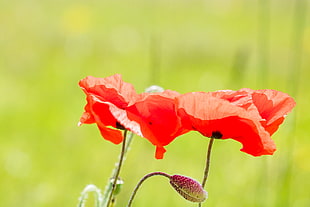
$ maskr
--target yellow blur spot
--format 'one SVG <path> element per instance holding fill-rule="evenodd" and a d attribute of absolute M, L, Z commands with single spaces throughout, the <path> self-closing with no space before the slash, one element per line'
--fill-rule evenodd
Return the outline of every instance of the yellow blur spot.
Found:
<path fill-rule="evenodd" d="M 91 23 L 91 12 L 89 8 L 87 6 L 83 5 L 73 5 L 65 11 L 63 18 L 63 26 L 65 31 L 70 34 L 78 34 L 85 33 L 89 30 Z"/>

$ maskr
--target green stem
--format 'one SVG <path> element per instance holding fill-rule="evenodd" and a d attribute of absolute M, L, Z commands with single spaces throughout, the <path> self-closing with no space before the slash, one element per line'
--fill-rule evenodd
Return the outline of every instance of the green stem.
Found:
<path fill-rule="evenodd" d="M 111 182 L 112 182 L 110 178 L 109 181 L 106 186 L 106 187 L 101 205 L 101 207 L 107 207 L 107 201 L 111 191 L 112 187 Z M 125 150 L 123 154 L 123 159 L 125 159 L 125 157 L 128 151 L 133 138 L 134 133 L 129 133 L 128 138 L 126 135 L 126 143 Z M 119 163 L 117 163 L 114 168 L 111 176 L 112 180 L 115 176 L 116 178 L 117 169 L 119 165 Z"/>
<path fill-rule="evenodd" d="M 152 172 L 154 173 L 150 173 L 144 176 L 139 182 L 136 186 L 131 196 L 127 205 L 127 207 L 130 207 L 137 192 L 140 187 L 145 180 L 153 176 L 160 175 L 166 177 L 170 179 L 171 176 L 165 173 L 161 172 Z"/>
<path fill-rule="evenodd" d="M 211 138 L 209 142 L 207 154 L 206 163 L 204 174 L 204 176 L 202 182 L 202 187 L 204 188 L 208 177 L 210 164 L 211 151 L 213 143 L 215 138 Z"/>
<path fill-rule="evenodd" d="M 106 207 L 109 207 L 112 200 L 113 195 L 115 190 L 117 181 L 120 173 L 120 171 L 123 161 L 126 150 L 126 142 L 127 130 L 125 130 L 124 133 L 124 139 L 122 144 L 122 148 L 118 164 L 117 163 L 116 173 L 115 171 L 115 176 L 113 176 L 113 182 L 111 192 L 110 190 L 108 201 Z"/>
<path fill-rule="evenodd" d="M 127 153 L 127 151 L 128 151 L 131 144 L 132 140 L 134 134 L 133 134 L 131 131 L 128 137 L 128 138 L 125 139 L 127 140 L 126 143 L 124 154 L 124 158 L 123 158 L 124 160 Z"/>
<path fill-rule="evenodd" d="M 207 155 L 206 162 L 204 173 L 204 176 L 202 181 L 202 185 L 203 189 L 205 187 L 209 172 L 210 165 L 211 151 L 213 143 L 215 138 L 210 138 L 210 142 L 209 140 Z M 201 207 L 202 204 L 200 203 L 199 202 L 198 206 Z"/>

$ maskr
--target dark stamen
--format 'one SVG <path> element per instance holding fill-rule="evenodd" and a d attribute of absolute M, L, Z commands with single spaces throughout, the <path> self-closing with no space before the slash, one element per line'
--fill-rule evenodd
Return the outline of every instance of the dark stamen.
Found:
<path fill-rule="evenodd" d="M 222 133 L 219 131 L 213 131 L 211 137 L 211 138 L 220 139 L 223 137 Z"/>
<path fill-rule="evenodd" d="M 125 130 L 125 128 L 121 123 L 117 122 L 116 123 L 116 128 L 121 130 Z"/>

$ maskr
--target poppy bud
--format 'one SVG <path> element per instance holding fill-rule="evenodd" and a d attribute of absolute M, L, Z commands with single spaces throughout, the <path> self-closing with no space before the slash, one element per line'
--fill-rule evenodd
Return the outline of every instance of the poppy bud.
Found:
<path fill-rule="evenodd" d="M 156 85 L 153 85 L 145 89 L 145 92 L 148 93 L 158 92 L 162 92 L 165 90 L 161 87 Z"/>
<path fill-rule="evenodd" d="M 115 190 L 113 194 L 116 195 L 120 193 L 118 192 L 120 192 L 124 182 L 123 181 L 121 178 L 118 178 L 116 182 Z M 114 178 L 111 178 L 110 181 L 110 187 L 111 189 L 114 182 Z"/>
<path fill-rule="evenodd" d="M 183 197 L 187 200 L 191 201 L 192 202 L 203 202 L 208 196 L 207 192 L 206 192 L 200 184 L 200 183 L 191 178 L 185 176 L 179 175 L 173 175 L 171 176 L 170 177 L 170 183 L 177 192 Z"/>

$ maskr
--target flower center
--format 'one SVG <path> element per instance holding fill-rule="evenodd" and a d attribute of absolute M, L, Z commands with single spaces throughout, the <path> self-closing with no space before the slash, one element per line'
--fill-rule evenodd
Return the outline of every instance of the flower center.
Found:
<path fill-rule="evenodd" d="M 219 131 L 213 131 L 211 137 L 211 138 L 220 139 L 223 137 L 222 133 Z"/>
<path fill-rule="evenodd" d="M 117 122 L 116 123 L 116 128 L 121 130 L 125 130 L 125 128 L 121 123 Z"/>

